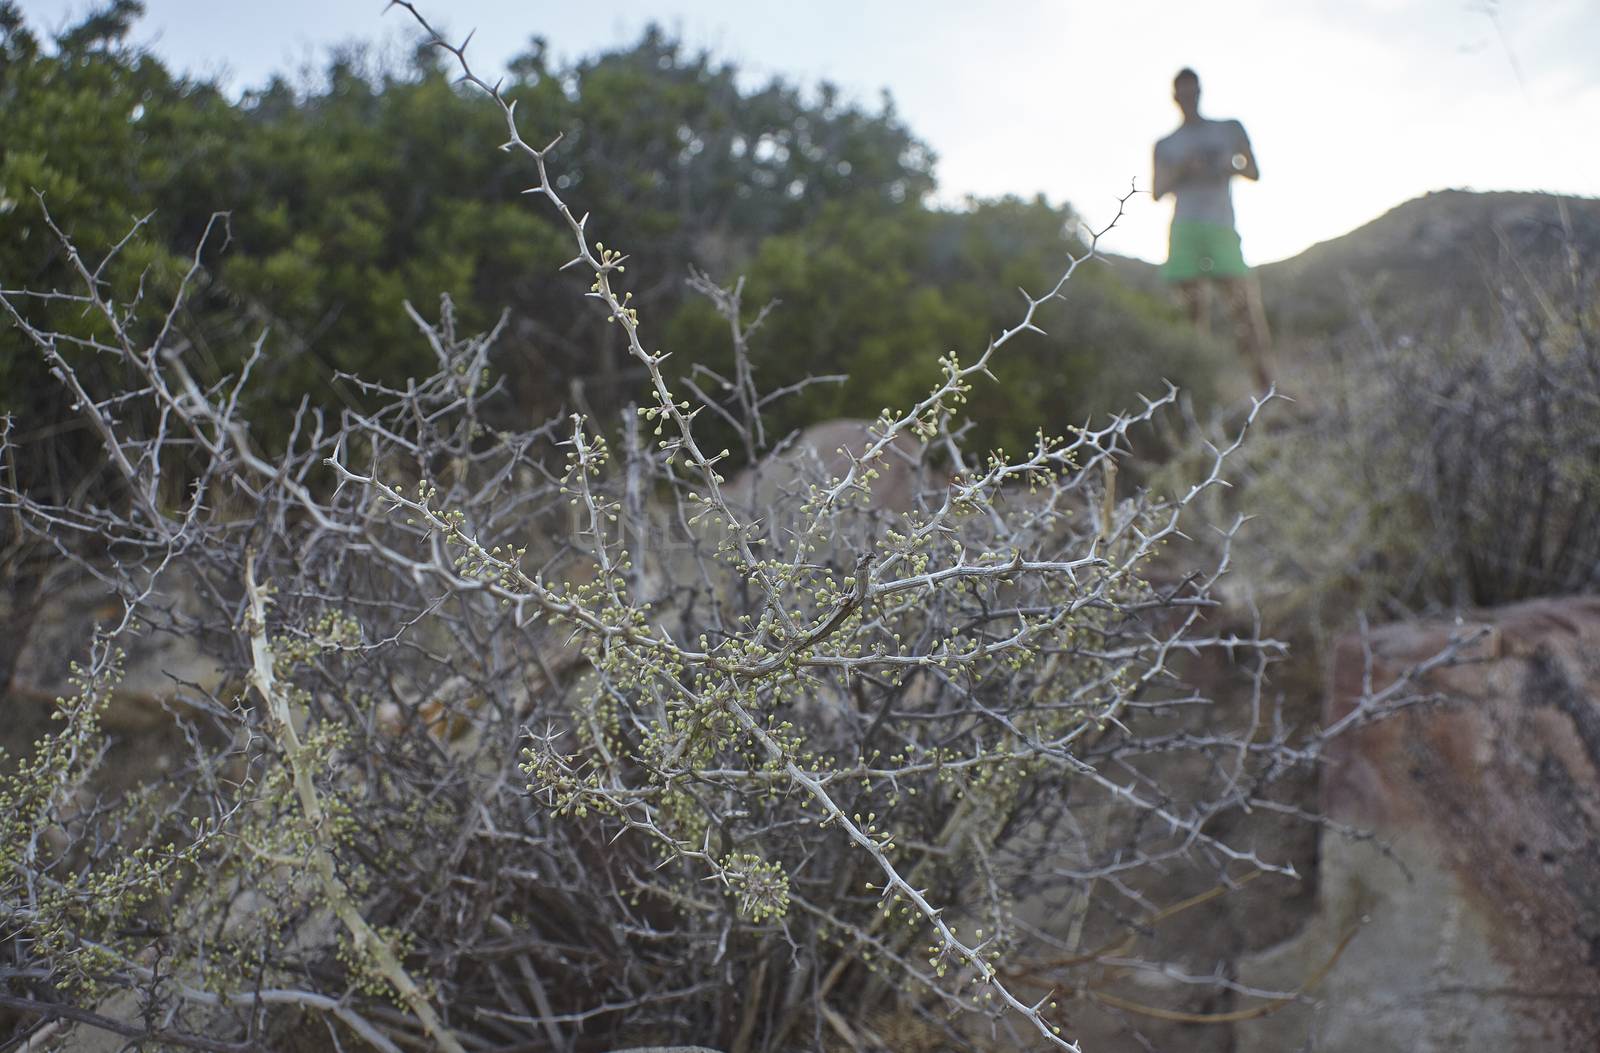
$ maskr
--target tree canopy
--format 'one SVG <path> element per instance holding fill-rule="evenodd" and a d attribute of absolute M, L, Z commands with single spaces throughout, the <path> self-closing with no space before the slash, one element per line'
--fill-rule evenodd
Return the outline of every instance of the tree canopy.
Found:
<path fill-rule="evenodd" d="M 113 246 L 138 216 L 150 217 L 138 250 L 121 254 L 116 267 L 141 269 L 152 293 L 169 288 L 186 271 L 213 213 L 226 212 L 227 238 L 211 238 L 202 256 L 202 290 L 177 327 L 218 379 L 235 371 L 262 329 L 269 331 L 258 395 L 287 410 L 306 395 L 325 405 L 361 403 L 343 373 L 396 384 L 430 369 L 431 356 L 401 307 L 451 295 L 463 327 L 486 327 L 508 312 L 496 368 L 507 384 L 499 412 L 520 423 L 576 403 L 604 413 L 624 405 L 637 378 L 604 314 L 572 294 L 581 277 L 548 278 L 568 253 L 554 220 L 527 205 L 513 167 L 496 162 L 505 126 L 449 75 L 437 52 L 419 47 L 405 63 L 379 63 L 357 49 L 335 52 L 314 85 L 279 79 L 232 99 L 214 84 L 176 74 L 128 39 L 142 8 L 135 0 L 117 0 L 45 42 L 26 26 L 15 3 L 0 3 L 0 286 L 39 289 L 61 287 L 74 265 L 45 223 L 45 212 L 81 246 Z M 682 362 L 716 363 L 732 353 L 716 315 L 685 286 L 691 267 L 726 282 L 747 273 L 750 305 L 782 300 L 754 346 L 753 367 L 768 388 L 820 372 L 860 375 L 849 396 L 813 387 L 779 416 L 788 425 L 832 414 L 865 415 L 924 386 L 948 350 L 975 351 L 1016 317 L 1018 290 L 1045 287 L 1077 244 L 1073 212 L 1045 201 L 1000 200 L 953 211 L 931 205 L 935 159 L 885 100 L 876 111 L 846 100 L 829 84 L 808 90 L 778 79 L 746 88 L 735 67 L 651 27 L 632 45 L 560 65 L 537 38 L 510 65 L 506 86 L 525 127 L 559 135 L 560 187 L 578 210 L 625 218 L 640 281 L 631 291 L 647 330 Z M 1010 442 L 1063 427 L 1163 379 L 1203 380 L 1206 362 L 1167 308 L 1123 288 L 1110 274 L 1086 270 L 1034 335 L 998 367 L 1001 388 L 974 394 L 1003 408 L 992 439 Z M 66 416 L 41 362 L 6 322 L 0 366 L 0 408 L 45 422 Z"/>

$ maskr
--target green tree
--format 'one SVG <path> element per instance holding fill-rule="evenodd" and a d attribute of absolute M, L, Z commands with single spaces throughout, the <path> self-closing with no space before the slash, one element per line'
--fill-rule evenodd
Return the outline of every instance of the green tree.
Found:
<path fill-rule="evenodd" d="M 830 206 L 799 231 L 766 239 L 748 265 L 747 305 L 780 300 L 756 338 L 752 359 L 760 387 L 773 391 L 814 375 L 847 372 L 861 382 L 845 386 L 812 386 L 774 411 L 773 420 L 789 427 L 832 416 L 874 417 L 884 405 L 909 405 L 938 373 L 938 357 L 956 348 L 979 347 L 1017 321 L 1021 287 L 1036 296 L 1052 286 L 1071 253 L 1083 255 L 1072 210 L 1037 199 L 1005 198 L 958 211 L 931 210 L 912 203 L 876 212 L 847 202 Z M 1080 268 L 1059 299 L 1046 306 L 1037 320 L 1044 333 L 1022 333 L 991 366 L 996 382 L 980 382 L 970 395 L 974 418 L 984 422 L 981 441 L 1017 449 L 1041 426 L 1053 433 L 1161 387 L 1165 380 L 1204 390 L 1215 367 L 1215 349 L 1197 339 L 1170 308 L 1128 288 L 1110 271 L 1091 261 Z M 675 316 L 667 345 L 692 348 L 720 374 L 732 368 L 725 324 L 708 305 L 695 304 Z"/>
<path fill-rule="evenodd" d="M 127 39 L 142 6 L 117 0 L 44 44 L 27 29 L 14 3 L 0 3 L 0 209 L 0 286 L 68 288 L 72 264 L 44 223 L 39 199 L 78 245 L 111 246 L 136 216 L 151 215 L 149 235 L 118 266 L 144 271 L 152 292 L 167 291 L 185 270 L 213 212 L 228 212 L 227 236 L 212 239 L 178 333 L 207 380 L 235 372 L 262 329 L 270 331 L 252 413 L 270 442 L 305 394 L 327 408 L 364 401 L 344 373 L 400 387 L 436 364 L 399 305 L 408 300 L 425 310 L 448 293 L 464 328 L 480 329 L 509 313 L 496 364 L 510 394 L 495 407 L 505 425 L 543 418 L 575 400 L 603 414 L 618 408 L 637 379 L 617 334 L 572 272 L 541 282 L 571 254 L 555 221 L 520 196 L 532 175 L 496 162 L 505 125 L 450 77 L 432 48 L 385 68 L 356 49 L 335 54 L 317 84 L 295 88 L 281 77 L 232 101 L 212 85 L 175 76 Z M 562 192 L 577 211 L 625 217 L 630 243 L 622 246 L 654 280 L 631 289 L 649 338 L 703 362 L 726 343 L 721 325 L 684 285 L 691 267 L 725 280 L 748 272 L 752 296 L 785 301 L 757 345 L 759 377 L 770 388 L 824 372 L 860 375 L 850 392 L 813 387 L 776 417 L 789 425 L 834 414 L 870 415 L 925 388 L 941 352 L 980 343 L 1014 320 L 1018 288 L 1043 289 L 1076 245 L 1072 212 L 1044 201 L 998 200 L 957 212 L 929 207 L 934 158 L 885 101 L 877 111 L 846 103 L 828 84 L 809 92 L 780 80 L 743 89 L 734 67 L 649 28 L 635 44 L 569 64 L 553 64 L 539 39 L 511 64 L 506 88 L 527 128 L 556 137 Z M 1206 376 L 1206 361 L 1167 310 L 1090 267 L 1039 320 L 1049 336 L 1024 339 L 995 366 L 1001 386 L 974 391 L 999 443 L 1026 442 L 1037 425 L 1057 430 L 1134 391 Z M 25 434 L 72 418 L 36 352 L 8 331 L 0 358 L 0 408 L 18 414 Z M 96 330 L 77 305 L 59 304 L 51 324 L 89 335 Z"/>

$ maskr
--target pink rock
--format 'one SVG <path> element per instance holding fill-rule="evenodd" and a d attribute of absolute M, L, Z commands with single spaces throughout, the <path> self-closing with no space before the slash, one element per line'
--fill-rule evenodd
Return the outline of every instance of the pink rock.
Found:
<path fill-rule="evenodd" d="M 1425 622 L 1394 625 L 1341 641 L 1334 655 L 1325 727 L 1359 714 L 1363 696 L 1391 684 L 1465 635 L 1478 634 L 1450 663 L 1423 673 L 1417 684 L 1454 700 L 1420 706 L 1352 730 L 1329 746 L 1322 782 L 1323 812 L 1334 821 L 1373 832 L 1376 842 L 1353 840 L 1330 831 L 1322 835 L 1317 916 L 1300 937 L 1243 963 L 1242 974 L 1254 983 L 1287 987 L 1316 970 L 1346 933 L 1357 932 L 1333 970 L 1311 994 L 1317 1006 L 1302 1005 L 1240 1029 L 1240 1053 L 1300 1048 L 1308 1033 L 1318 1051 L 1516 1050 L 1522 1053 L 1600 1050 L 1600 597 L 1530 601 L 1482 613 L 1468 623 Z"/>

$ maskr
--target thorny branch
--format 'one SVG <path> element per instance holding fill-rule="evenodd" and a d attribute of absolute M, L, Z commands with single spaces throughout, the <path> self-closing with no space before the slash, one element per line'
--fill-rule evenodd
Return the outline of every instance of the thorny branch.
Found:
<path fill-rule="evenodd" d="M 114 299 L 107 259 L 92 268 L 73 250 L 81 291 L 0 289 L 0 306 L 48 362 L 104 445 L 106 502 L 70 502 L 0 484 L 4 512 L 59 554 L 61 582 L 100 581 L 123 600 L 110 641 L 191 640 L 215 672 L 182 685 L 171 705 L 184 747 L 179 770 L 101 800 L 89 792 L 101 759 L 98 702 L 68 705 L 2 842 L 35 846 L 0 858 L 1 974 L 58 1017 L 131 1035 L 207 1036 L 223 1049 L 279 1041 L 303 1019 L 267 1012 L 288 1005 L 378 1049 L 594 1048 L 649 1033 L 774 1052 L 801 1026 L 819 1032 L 899 991 L 909 1012 L 964 1008 L 1075 1051 L 1051 990 L 1022 973 L 1037 937 L 1013 909 L 1021 901 L 1071 901 L 1071 971 L 1128 951 L 1128 903 L 1147 914 L 1141 879 L 1179 860 L 1231 882 L 1291 869 L 1215 834 L 1217 817 L 1269 802 L 1287 770 L 1316 763 L 1327 738 L 1289 733 L 1264 686 L 1280 643 L 1223 620 L 1211 591 L 1228 568 L 1237 519 L 1197 546 L 1198 509 L 1269 400 L 1254 401 L 1228 440 L 1205 449 L 1200 470 L 1167 495 L 1118 479 L 1117 466 L 1177 393 L 1009 452 L 965 449 L 958 422 L 966 393 L 1095 251 L 1067 254 L 1059 280 L 965 365 L 953 351 L 931 363 L 927 397 L 828 440 L 768 434 L 752 341 L 766 310 L 745 318 L 739 287 L 693 278 L 728 322 L 737 375 L 708 391 L 670 374 L 624 290 L 627 255 L 601 244 L 558 193 L 550 171 L 560 139 L 535 148 L 518 131 L 514 104 L 399 0 L 505 115 L 509 148 L 534 165 L 533 193 L 563 218 L 599 309 L 618 326 L 649 381 L 643 410 L 623 424 L 573 415 L 529 427 L 490 379 L 495 334 L 462 335 L 447 299 L 434 323 L 406 304 L 440 368 L 400 390 L 347 377 L 364 402 L 333 414 L 302 403 L 282 448 L 265 449 L 251 433 L 251 371 L 271 350 L 261 333 L 235 375 L 209 376 L 183 335 L 182 300 L 208 281 L 200 254 L 157 320 L 143 324 L 144 298 Z M 1181 681 L 1186 665 L 1213 656 L 1242 681 L 1247 704 L 1221 706 Z M 38 298 L 82 304 L 100 336 L 43 331 L 27 321 Z M 738 436 L 742 460 L 701 446 L 695 421 L 707 408 Z M 121 388 L 90 391 L 78 355 L 107 355 L 126 366 Z M 1409 703 L 1411 692 L 1382 685 L 1359 721 Z"/>

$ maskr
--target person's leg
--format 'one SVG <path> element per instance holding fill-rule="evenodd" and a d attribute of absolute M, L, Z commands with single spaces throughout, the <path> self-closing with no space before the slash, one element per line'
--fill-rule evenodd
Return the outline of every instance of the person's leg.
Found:
<path fill-rule="evenodd" d="M 1161 271 L 1163 279 L 1169 284 L 1179 305 L 1190 322 L 1201 329 L 1209 328 L 1209 291 L 1205 286 L 1205 272 L 1209 263 L 1206 253 L 1207 224 L 1174 220 L 1170 232 L 1168 258 Z"/>
<path fill-rule="evenodd" d="M 1230 314 L 1236 342 L 1242 355 L 1251 369 L 1258 388 L 1264 392 L 1272 385 L 1273 375 L 1270 360 L 1270 338 L 1256 278 L 1253 274 L 1220 279 L 1221 290 Z"/>
<path fill-rule="evenodd" d="M 1177 282 L 1174 287 L 1179 303 L 1187 318 L 1202 332 L 1209 331 L 1209 308 L 1210 298 L 1204 281 L 1199 278 Z"/>

